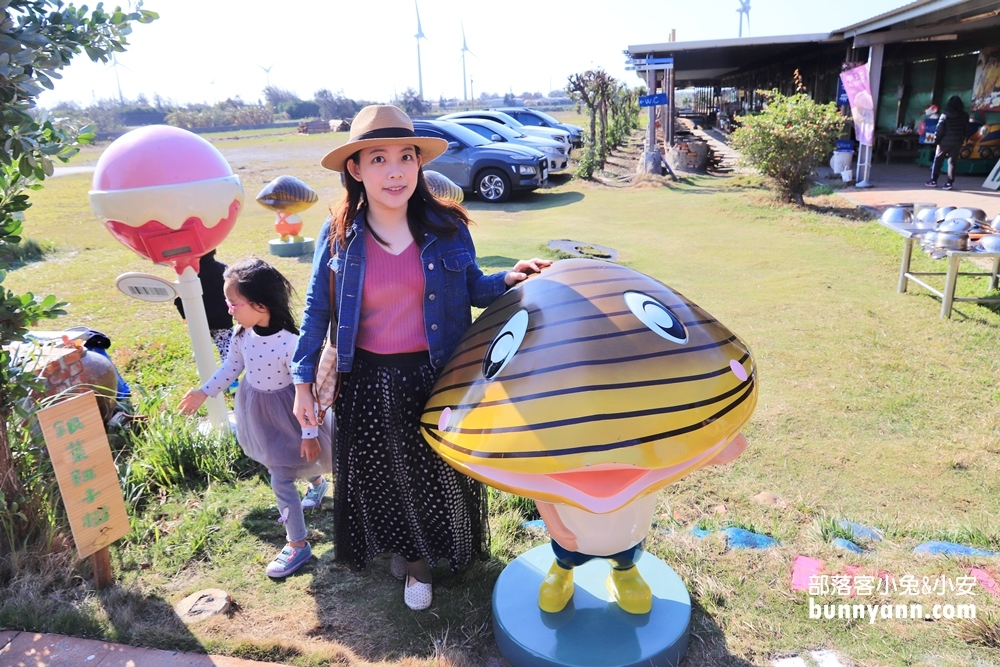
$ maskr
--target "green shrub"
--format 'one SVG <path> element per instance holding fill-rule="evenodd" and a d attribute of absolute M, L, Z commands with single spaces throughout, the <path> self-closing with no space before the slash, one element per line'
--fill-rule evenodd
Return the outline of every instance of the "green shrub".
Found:
<path fill-rule="evenodd" d="M 299 100 L 281 102 L 278 107 L 278 111 L 286 113 L 290 119 L 296 120 L 311 117 L 318 117 L 320 114 L 320 107 L 316 102 Z"/>
<path fill-rule="evenodd" d="M 819 105 L 803 92 L 788 97 L 775 90 L 767 93 L 768 103 L 761 113 L 744 118 L 742 126 L 732 133 L 732 145 L 741 152 L 741 162 L 774 179 L 784 198 L 800 203 L 815 168 L 833 149 L 835 141 L 843 129 L 845 120 L 833 103 Z"/>

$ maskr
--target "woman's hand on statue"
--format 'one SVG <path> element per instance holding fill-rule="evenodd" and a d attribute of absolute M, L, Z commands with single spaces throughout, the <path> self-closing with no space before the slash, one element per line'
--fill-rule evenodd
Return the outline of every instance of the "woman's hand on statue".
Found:
<path fill-rule="evenodd" d="M 178 411 L 185 415 L 190 415 L 195 414 L 207 398 L 207 395 L 202 391 L 198 389 L 188 391 L 178 405 Z"/>
<path fill-rule="evenodd" d="M 552 264 L 552 260 L 536 258 L 528 260 L 521 260 L 516 263 L 512 270 L 505 275 L 504 281 L 507 286 L 511 287 L 526 279 L 530 275 L 536 273 L 540 273 L 543 269 L 548 267 Z"/>

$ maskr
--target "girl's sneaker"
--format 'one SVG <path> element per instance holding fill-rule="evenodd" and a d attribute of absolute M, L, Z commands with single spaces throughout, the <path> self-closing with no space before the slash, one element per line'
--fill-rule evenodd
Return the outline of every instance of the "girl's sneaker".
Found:
<path fill-rule="evenodd" d="M 266 573 L 269 577 L 276 578 L 282 578 L 293 573 L 302 567 L 311 557 L 311 545 L 307 542 L 304 547 L 298 548 L 287 545 L 283 549 L 266 568 Z"/>
<path fill-rule="evenodd" d="M 320 507 L 328 489 L 328 483 L 324 477 L 319 485 L 309 484 L 307 491 L 301 503 L 303 510 L 306 510 Z"/>
<path fill-rule="evenodd" d="M 946 190 L 951 190 L 953 187 L 953 181 L 949 180 L 944 184 L 943 189 Z"/>

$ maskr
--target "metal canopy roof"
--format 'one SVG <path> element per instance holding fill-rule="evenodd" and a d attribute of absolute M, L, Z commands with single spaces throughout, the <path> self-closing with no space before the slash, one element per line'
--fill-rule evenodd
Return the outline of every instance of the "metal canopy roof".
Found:
<path fill-rule="evenodd" d="M 673 56 L 675 85 L 679 87 L 716 84 L 725 75 L 740 71 L 757 69 L 780 60 L 815 54 L 817 49 L 841 45 L 859 48 L 881 43 L 885 44 L 909 41 L 923 41 L 946 35 L 964 36 L 976 32 L 983 33 L 1000 27 L 1000 4 L 995 0 L 918 0 L 862 22 L 828 33 L 727 39 L 635 45 L 629 46 L 626 53 L 632 58 Z"/>
<path fill-rule="evenodd" d="M 832 36 L 826 33 L 811 34 L 662 43 L 629 46 L 627 52 L 630 57 L 641 58 L 651 54 L 655 57 L 674 57 L 674 81 L 678 87 L 698 85 L 710 85 L 725 75 L 743 69 L 750 69 L 757 65 L 815 50 L 817 44 L 838 44 L 844 41 L 843 35 Z M 640 71 L 639 78 L 644 78 Z"/>
<path fill-rule="evenodd" d="M 853 25 L 837 30 L 833 32 L 848 38 L 867 33 L 883 30 L 900 30 L 946 26 L 950 29 L 959 28 L 961 32 L 984 29 L 993 23 L 982 23 L 1000 16 L 1000 7 L 995 0 L 917 0 L 906 5 Z"/>

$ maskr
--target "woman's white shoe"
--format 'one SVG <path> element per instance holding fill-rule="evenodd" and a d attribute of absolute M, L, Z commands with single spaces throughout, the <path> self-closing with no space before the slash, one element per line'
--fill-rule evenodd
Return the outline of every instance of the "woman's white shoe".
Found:
<path fill-rule="evenodd" d="M 412 576 L 408 576 L 404 585 L 404 603 L 412 610 L 425 610 L 431 606 L 432 600 L 432 584 L 420 582 Z"/>

